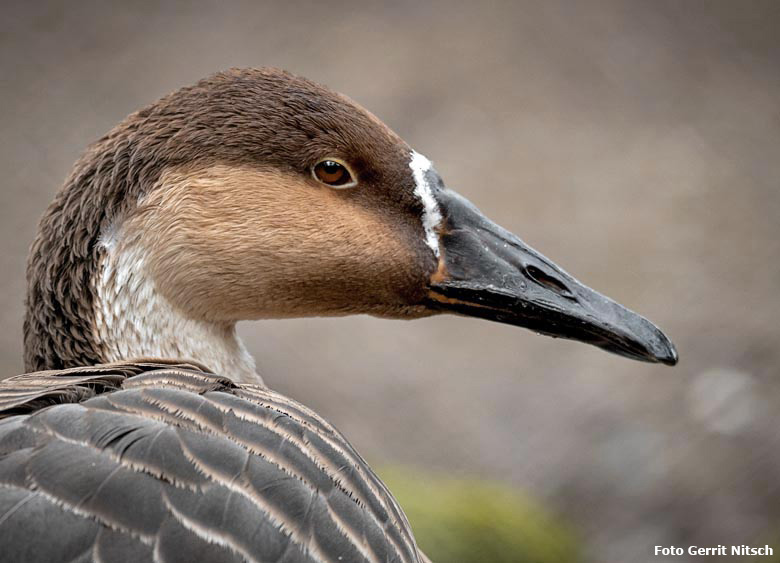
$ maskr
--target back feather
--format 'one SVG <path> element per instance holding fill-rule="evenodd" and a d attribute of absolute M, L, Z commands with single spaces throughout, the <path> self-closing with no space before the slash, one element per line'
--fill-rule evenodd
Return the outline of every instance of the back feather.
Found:
<path fill-rule="evenodd" d="M 340 433 L 310 409 L 262 386 L 238 385 L 195 364 L 154 360 L 25 374 L 0 381 L 0 562 L 106 561 L 299 562 L 423 562 L 404 514 L 386 488 Z"/>

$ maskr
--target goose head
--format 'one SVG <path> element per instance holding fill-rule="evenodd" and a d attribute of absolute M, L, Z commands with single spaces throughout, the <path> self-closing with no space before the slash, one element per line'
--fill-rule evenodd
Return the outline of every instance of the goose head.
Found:
<path fill-rule="evenodd" d="M 235 336 L 235 322 L 250 319 L 361 314 L 408 319 L 443 313 L 471 316 L 529 328 L 548 335 L 582 341 L 636 360 L 674 364 L 678 357 L 670 340 L 648 320 L 587 287 L 517 237 L 492 222 L 467 200 L 448 188 L 430 161 L 358 104 L 315 83 L 276 69 L 226 71 L 176 92 L 129 117 L 87 151 L 42 220 L 29 263 L 28 311 L 25 328 L 27 368 L 40 369 L 145 356 L 188 356 L 243 380 L 256 380 L 253 363 Z"/>

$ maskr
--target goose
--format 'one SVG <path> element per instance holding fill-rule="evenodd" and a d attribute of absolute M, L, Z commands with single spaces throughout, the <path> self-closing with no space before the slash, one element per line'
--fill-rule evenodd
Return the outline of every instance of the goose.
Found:
<path fill-rule="evenodd" d="M 671 341 L 653 323 L 583 285 L 519 238 L 490 221 L 469 201 L 446 187 L 432 163 L 354 101 L 300 76 L 269 68 L 225 70 L 175 92 L 126 118 L 85 152 L 43 216 L 29 254 L 24 342 L 25 373 L 0 381 L 0 562 L 96 561 L 427 562 L 397 501 L 341 433 L 309 408 L 268 388 L 234 329 L 238 320 L 362 314 L 402 320 L 446 313 L 483 318 L 587 343 L 632 359 L 674 365 L 678 355 Z"/>

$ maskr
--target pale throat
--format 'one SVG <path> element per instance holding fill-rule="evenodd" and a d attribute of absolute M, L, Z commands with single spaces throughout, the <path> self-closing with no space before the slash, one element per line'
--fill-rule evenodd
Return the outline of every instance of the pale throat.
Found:
<path fill-rule="evenodd" d="M 240 383 L 264 384 L 256 370 L 255 362 L 236 333 L 235 323 L 206 321 L 189 318 L 156 290 L 154 282 L 145 272 L 144 251 L 136 244 L 118 244 L 114 236 L 101 238 L 101 246 L 105 249 L 94 282 L 95 293 L 93 335 L 99 345 L 103 362 L 128 361 L 143 358 L 187 359 L 198 361 L 217 373 Z"/>

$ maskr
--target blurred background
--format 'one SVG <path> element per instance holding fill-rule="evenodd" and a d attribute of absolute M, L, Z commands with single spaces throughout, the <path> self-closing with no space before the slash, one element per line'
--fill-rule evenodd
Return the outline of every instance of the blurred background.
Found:
<path fill-rule="evenodd" d="M 388 481 L 411 516 L 422 546 L 441 561 L 664 561 L 652 555 L 654 545 L 760 545 L 780 540 L 780 45 L 780 3 L 775 1 L 439 2 L 335 2 L 4 2 L 0 31 L 0 239 L 1 375 L 20 373 L 25 256 L 39 217 L 83 149 L 126 115 L 174 89 L 230 66 L 279 66 L 321 82 L 361 102 L 434 162 L 448 184 L 587 284 L 649 317 L 667 331 L 679 348 L 682 362 L 674 369 L 629 361 L 580 344 L 544 338 L 516 328 L 450 316 L 402 323 L 363 317 L 259 322 L 240 327 L 268 384 L 314 408 L 337 426 Z M 452 553 L 458 541 L 483 543 L 482 549 Z M 491 553 L 485 545 L 510 546 Z"/>

